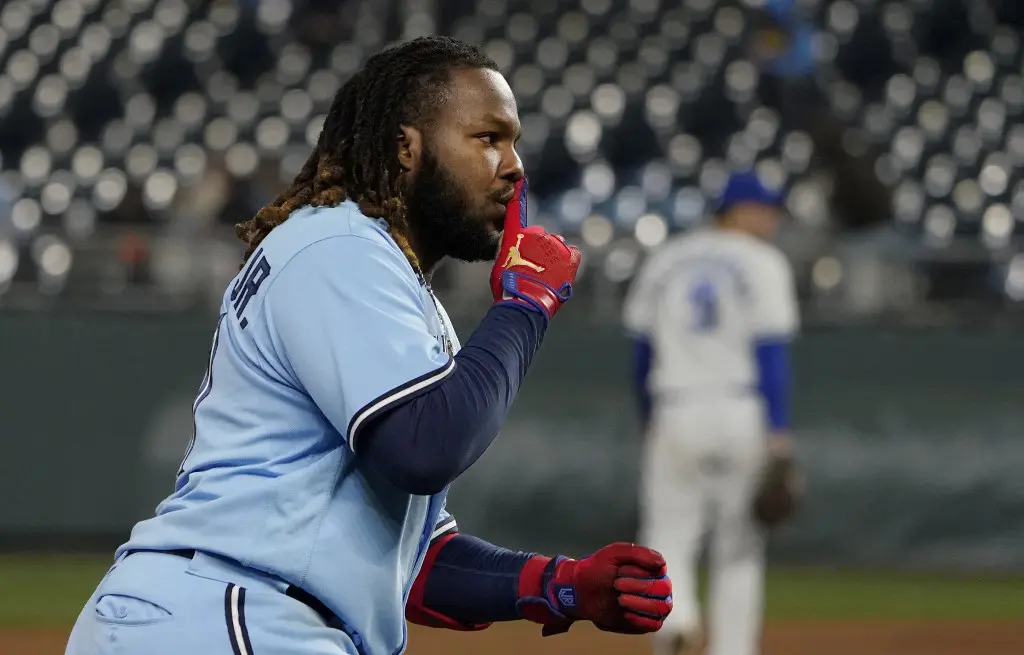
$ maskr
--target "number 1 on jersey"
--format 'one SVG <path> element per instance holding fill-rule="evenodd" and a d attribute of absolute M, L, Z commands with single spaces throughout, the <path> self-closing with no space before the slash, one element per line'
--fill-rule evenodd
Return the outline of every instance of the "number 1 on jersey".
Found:
<path fill-rule="evenodd" d="M 221 327 L 226 314 L 220 314 L 214 333 L 206 371 L 198 393 L 193 403 L 193 432 L 188 444 L 177 474 L 179 476 L 185 471 L 185 462 L 191 453 L 195 444 L 196 434 L 196 427 L 195 416 L 200 404 L 210 393 L 212 389 L 213 377 L 213 364 L 219 344 Z"/>
<path fill-rule="evenodd" d="M 719 306 L 717 290 L 709 280 L 701 280 L 690 289 L 688 300 L 691 308 L 692 321 L 690 328 L 692 332 L 707 332 L 716 328 L 719 321 Z"/>

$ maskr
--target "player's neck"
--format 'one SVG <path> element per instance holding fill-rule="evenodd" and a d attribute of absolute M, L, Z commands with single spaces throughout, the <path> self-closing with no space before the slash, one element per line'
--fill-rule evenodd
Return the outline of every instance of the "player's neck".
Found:
<path fill-rule="evenodd" d="M 422 239 L 418 237 L 414 229 L 409 229 L 406 237 L 413 252 L 416 256 L 420 266 L 425 281 L 429 284 L 432 278 L 433 273 L 443 256 L 435 253 Z"/>
<path fill-rule="evenodd" d="M 738 234 L 753 237 L 757 236 L 752 231 L 741 226 L 735 223 L 720 221 L 714 224 L 714 229 L 719 232 L 733 234 Z"/>

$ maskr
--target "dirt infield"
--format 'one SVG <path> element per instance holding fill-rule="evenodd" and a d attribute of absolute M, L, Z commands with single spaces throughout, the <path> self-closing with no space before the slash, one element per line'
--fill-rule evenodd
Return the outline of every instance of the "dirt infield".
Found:
<path fill-rule="evenodd" d="M 1019 655 L 1024 652 L 1024 623 L 944 622 L 774 622 L 765 629 L 764 655 Z M 538 626 L 520 624 L 504 624 L 479 633 L 461 633 L 411 628 L 409 655 L 648 655 L 649 649 L 646 639 L 611 635 L 581 626 L 574 627 L 569 634 L 541 639 Z M 61 655 L 64 651 L 66 631 L 22 631 L 9 630 L 0 632 L 0 655 Z"/>

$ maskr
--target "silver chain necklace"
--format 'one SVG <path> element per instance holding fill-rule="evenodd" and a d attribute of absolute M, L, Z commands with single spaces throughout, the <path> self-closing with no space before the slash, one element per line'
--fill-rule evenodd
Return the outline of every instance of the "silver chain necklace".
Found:
<path fill-rule="evenodd" d="M 444 319 L 437 300 L 431 287 L 429 284 L 424 284 L 429 294 L 434 305 L 436 314 L 443 333 L 444 345 L 445 349 L 449 356 L 454 357 L 454 350 L 452 342 L 450 338 L 447 323 Z"/>

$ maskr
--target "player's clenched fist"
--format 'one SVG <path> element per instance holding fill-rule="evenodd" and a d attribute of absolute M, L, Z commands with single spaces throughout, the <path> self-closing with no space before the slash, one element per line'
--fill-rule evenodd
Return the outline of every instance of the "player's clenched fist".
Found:
<path fill-rule="evenodd" d="M 581 253 L 576 247 L 566 244 L 561 236 L 546 233 L 542 227 L 527 225 L 527 182 L 525 176 L 516 183 L 515 194 L 507 206 L 503 237 L 491 276 L 491 286 L 496 302 L 525 303 L 550 318 L 571 297 L 572 287 L 581 259 Z"/>
<path fill-rule="evenodd" d="M 581 560 L 560 557 L 553 559 L 535 557 L 529 561 L 520 576 L 520 596 L 517 607 L 522 617 L 544 625 L 543 634 L 548 635 L 566 631 L 575 620 L 591 621 L 601 630 L 620 633 L 637 634 L 658 631 L 672 608 L 672 589 L 663 557 L 656 551 L 629 543 L 614 543 Z"/>

